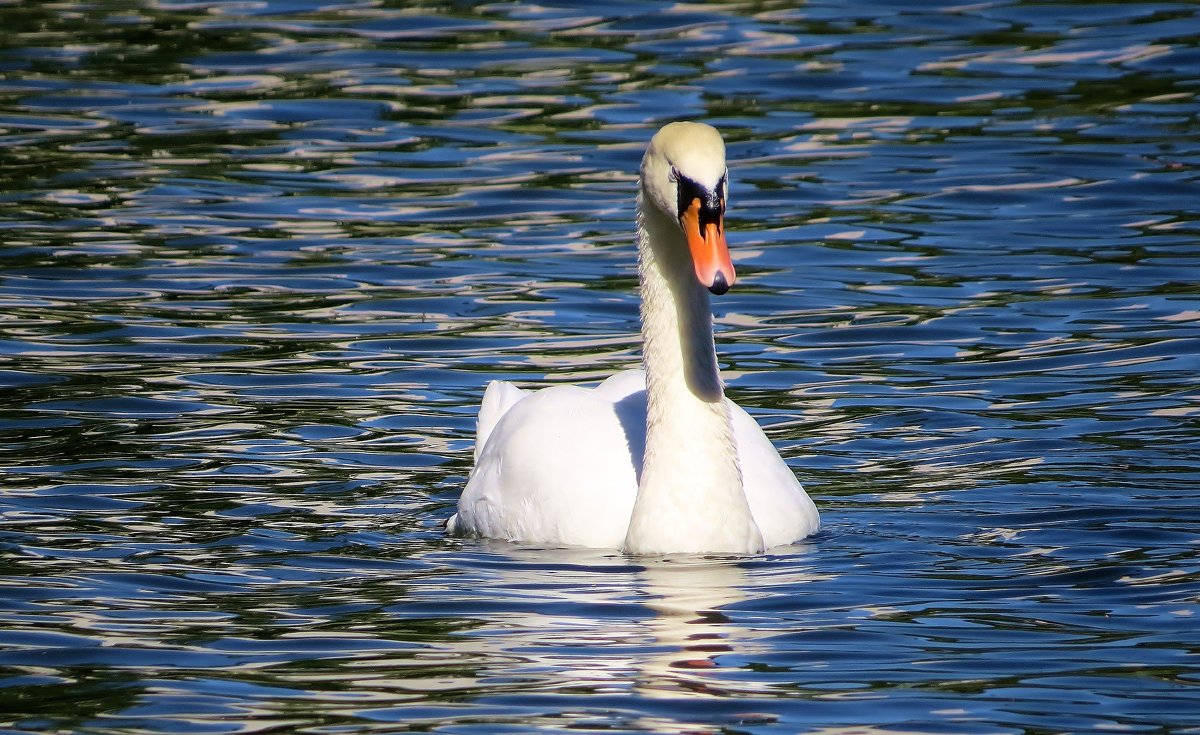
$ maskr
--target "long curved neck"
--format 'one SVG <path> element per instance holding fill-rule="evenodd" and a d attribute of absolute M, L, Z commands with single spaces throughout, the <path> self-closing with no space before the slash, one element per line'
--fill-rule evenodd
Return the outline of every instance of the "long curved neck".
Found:
<path fill-rule="evenodd" d="M 678 227 L 651 207 L 639 207 L 639 273 L 642 301 L 641 308 L 644 366 L 646 370 L 650 402 L 659 401 L 663 410 L 672 405 L 705 410 L 728 433 L 729 423 L 713 338 L 711 308 L 709 294 L 695 278 L 689 252 Z M 662 419 L 669 419 L 673 412 L 665 410 Z"/>
<path fill-rule="evenodd" d="M 678 226 L 646 201 L 644 192 L 638 202 L 639 274 L 641 280 L 643 352 L 647 389 L 646 443 L 637 496 L 624 549 L 633 553 L 702 552 L 761 552 L 763 541 L 746 502 L 728 407 L 725 400 L 714 347 L 709 293 L 696 280 L 691 258 Z"/>

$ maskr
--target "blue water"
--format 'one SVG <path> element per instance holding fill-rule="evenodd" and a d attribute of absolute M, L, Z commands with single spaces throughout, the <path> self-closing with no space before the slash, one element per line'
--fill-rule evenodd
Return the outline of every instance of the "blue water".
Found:
<path fill-rule="evenodd" d="M 673 4 L 631 0 L 592 5 L 324 2 L 77 2 L 0 4 L 0 733 L 498 732 L 861 733 L 1200 732 L 1200 50 L 1200 6 L 1188 3 Z M 715 304 L 718 348 L 731 395 L 757 417 L 819 505 L 824 525 L 817 537 L 759 558 L 630 559 L 616 552 L 549 549 L 445 537 L 441 529 L 469 472 L 476 405 L 493 377 L 529 385 L 592 381 L 639 361 L 632 201 L 642 148 L 657 126 L 674 119 L 707 120 L 727 136 L 732 184 L 729 235 L 740 282 Z"/>

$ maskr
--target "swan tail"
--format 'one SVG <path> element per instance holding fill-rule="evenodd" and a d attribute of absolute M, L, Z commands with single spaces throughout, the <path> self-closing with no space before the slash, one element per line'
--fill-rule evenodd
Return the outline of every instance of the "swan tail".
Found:
<path fill-rule="evenodd" d="M 474 451 L 474 459 L 477 463 L 488 438 L 505 413 L 516 403 L 526 395 L 525 391 L 506 381 L 491 381 L 485 391 L 478 414 L 476 440 Z"/>

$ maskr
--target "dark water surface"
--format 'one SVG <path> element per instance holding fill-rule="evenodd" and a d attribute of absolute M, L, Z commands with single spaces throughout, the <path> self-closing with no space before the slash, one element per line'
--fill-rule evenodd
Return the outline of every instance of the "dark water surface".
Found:
<path fill-rule="evenodd" d="M 98 2 L 0 2 L 0 728 L 4 733 L 493 732 L 1200 732 L 1200 6 L 1192 3 L 780 3 L 412 4 L 364 1 Z M 639 360 L 632 219 L 637 161 L 656 126 L 678 118 L 707 119 L 728 136 L 733 184 L 730 238 L 742 280 L 716 304 L 719 348 L 732 395 L 758 417 L 823 510 L 824 530 L 808 542 L 755 559 L 637 560 L 612 552 L 546 550 L 444 537 L 440 530 L 469 471 L 475 407 L 489 378 L 533 384 L 594 380 Z"/>

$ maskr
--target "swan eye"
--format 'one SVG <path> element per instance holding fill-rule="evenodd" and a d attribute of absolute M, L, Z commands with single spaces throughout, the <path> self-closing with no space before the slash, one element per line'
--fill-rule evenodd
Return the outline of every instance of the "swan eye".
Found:
<path fill-rule="evenodd" d="M 679 174 L 676 168 L 672 166 L 670 169 L 668 176 L 669 181 L 674 183 L 679 181 Z"/>

